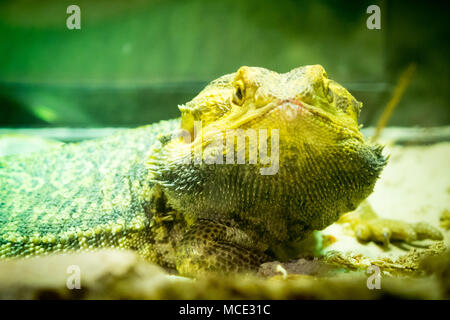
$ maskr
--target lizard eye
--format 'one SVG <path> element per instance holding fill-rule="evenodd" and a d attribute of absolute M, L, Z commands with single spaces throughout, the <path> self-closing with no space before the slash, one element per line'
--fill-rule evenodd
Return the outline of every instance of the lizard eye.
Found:
<path fill-rule="evenodd" d="M 238 81 L 235 85 L 235 90 L 233 94 L 232 102 L 237 105 L 242 105 L 244 101 L 245 89 L 243 84 L 242 81 Z"/>

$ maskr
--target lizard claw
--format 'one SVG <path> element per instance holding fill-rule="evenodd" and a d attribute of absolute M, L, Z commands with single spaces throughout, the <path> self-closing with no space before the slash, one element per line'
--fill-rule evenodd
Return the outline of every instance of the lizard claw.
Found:
<path fill-rule="evenodd" d="M 382 229 L 383 239 L 383 243 L 386 248 L 389 246 L 390 240 L 392 234 L 391 230 L 385 227 L 385 228 Z"/>

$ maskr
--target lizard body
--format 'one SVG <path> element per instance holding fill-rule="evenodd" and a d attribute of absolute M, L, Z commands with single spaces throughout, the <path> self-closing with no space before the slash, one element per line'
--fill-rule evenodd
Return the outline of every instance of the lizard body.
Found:
<path fill-rule="evenodd" d="M 158 143 L 157 137 L 162 133 L 169 133 L 179 126 L 179 120 L 172 120 L 131 130 L 126 130 L 107 138 L 62 146 L 49 151 L 18 156 L 3 157 L 0 161 L 1 200 L 0 207 L 0 254 L 3 258 L 32 255 L 50 252 L 103 247 L 142 248 L 146 245 L 141 241 L 150 233 L 148 229 L 153 218 L 151 207 L 152 197 L 155 197 L 153 185 L 150 181 L 150 174 L 146 167 L 146 161 L 154 145 Z"/>
<path fill-rule="evenodd" d="M 181 118 L 121 132 L 108 138 L 61 146 L 46 152 L 0 158 L 0 257 L 4 259 L 78 250 L 87 250 L 105 247 L 128 248 L 136 250 L 145 258 L 167 267 L 176 268 L 181 274 L 192 275 L 205 271 L 236 271 L 252 269 L 270 258 L 290 257 L 289 246 L 317 229 L 322 229 L 334 222 L 344 213 L 352 210 L 372 192 L 375 183 L 386 161 L 380 146 L 366 142 L 359 131 L 357 120 L 361 105 L 346 89 L 329 79 L 321 66 L 304 66 L 282 75 L 262 68 L 242 67 L 235 73 L 224 76 L 212 82 L 193 100 L 181 107 Z M 239 152 L 238 148 L 255 149 L 265 133 L 270 148 L 279 143 L 271 152 L 272 165 L 276 159 L 280 167 L 271 174 L 260 174 L 268 165 L 259 154 L 255 162 L 250 164 L 250 150 L 244 153 L 245 163 L 220 163 L 232 151 L 228 145 L 222 148 L 228 130 L 240 130 L 246 134 L 255 129 L 258 140 L 246 139 L 244 144 L 230 144 L 233 151 Z M 201 121 L 202 131 L 196 130 L 194 121 Z M 172 135 L 178 129 L 183 130 L 184 136 Z M 210 162 L 212 153 L 217 161 Z M 200 160 L 194 157 L 200 151 Z M 275 131 L 280 139 L 275 141 Z"/>

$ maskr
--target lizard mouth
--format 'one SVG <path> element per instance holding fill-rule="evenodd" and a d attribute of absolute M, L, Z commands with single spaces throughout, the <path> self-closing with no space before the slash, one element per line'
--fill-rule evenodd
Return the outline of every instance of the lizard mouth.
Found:
<path fill-rule="evenodd" d="M 251 127 L 253 124 L 264 121 L 265 118 L 273 116 L 283 119 L 286 125 L 294 124 L 298 121 L 299 122 L 306 118 L 311 118 L 318 119 L 322 125 L 327 126 L 330 130 L 344 134 L 346 136 L 350 136 L 362 141 L 363 139 L 357 126 L 351 126 L 335 119 L 335 116 L 319 108 L 294 98 L 289 99 L 273 101 L 262 107 L 255 110 L 244 117 L 240 118 L 239 121 L 233 122 L 233 128 L 246 127 Z"/>
<path fill-rule="evenodd" d="M 322 109 L 295 98 L 281 100 L 275 99 L 260 107 L 252 107 L 247 109 L 239 108 L 221 120 L 206 127 L 203 133 L 203 140 L 207 141 L 219 132 L 225 130 L 251 128 L 265 122 L 269 118 L 281 120 L 276 122 L 281 127 L 273 129 L 281 129 L 282 126 L 295 126 L 305 121 L 312 123 L 318 123 L 321 127 L 328 128 L 329 131 L 337 133 L 341 139 L 351 138 L 355 138 L 360 141 L 363 141 L 363 137 L 359 131 L 358 127 L 353 124 L 346 123 L 338 120 L 337 117 Z M 197 134 L 193 134 L 193 142 L 198 143 Z M 272 127 L 272 123 L 268 126 Z"/>

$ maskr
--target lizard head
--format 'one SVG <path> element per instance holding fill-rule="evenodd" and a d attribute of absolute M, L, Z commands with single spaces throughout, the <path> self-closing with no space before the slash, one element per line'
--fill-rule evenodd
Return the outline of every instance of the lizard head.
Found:
<path fill-rule="evenodd" d="M 241 67 L 236 73 L 226 75 L 212 82 L 196 97 L 185 105 L 180 106 L 182 117 L 181 127 L 193 134 L 195 121 L 202 122 L 203 126 L 213 123 L 220 125 L 227 125 L 227 129 L 245 127 L 250 121 L 264 123 L 264 118 L 272 112 L 277 113 L 284 121 L 288 120 L 289 126 L 294 127 L 301 124 L 303 120 L 308 120 L 308 116 L 314 117 L 318 116 L 329 123 L 334 123 L 354 131 L 360 137 L 357 121 L 362 104 L 355 99 L 347 90 L 334 81 L 329 79 L 323 67 L 319 65 L 314 65 L 297 68 L 283 75 L 263 68 L 251 67 Z"/>
<path fill-rule="evenodd" d="M 336 82 L 329 79 L 323 67 L 319 65 L 299 67 L 287 73 L 281 74 L 263 68 L 242 67 L 235 73 L 223 76 L 213 81 L 192 100 L 181 107 L 181 132 L 165 142 L 151 163 L 154 180 L 162 186 L 172 207 L 194 217 L 221 218 L 226 217 L 239 222 L 251 224 L 257 229 L 271 237 L 282 241 L 297 238 L 314 229 L 322 229 L 338 219 L 339 215 L 353 209 L 370 194 L 386 160 L 381 153 L 381 147 L 367 143 L 359 130 L 357 119 L 362 105 L 348 91 Z"/>

